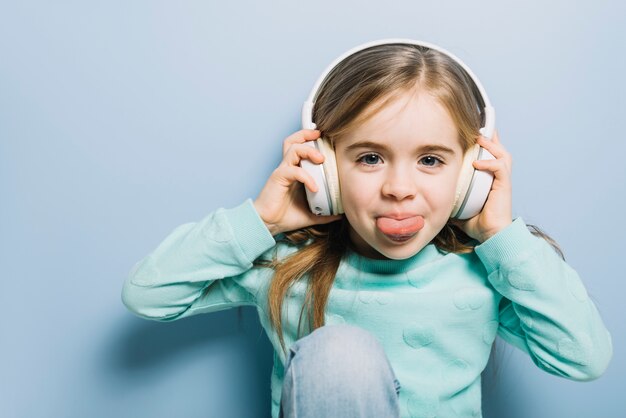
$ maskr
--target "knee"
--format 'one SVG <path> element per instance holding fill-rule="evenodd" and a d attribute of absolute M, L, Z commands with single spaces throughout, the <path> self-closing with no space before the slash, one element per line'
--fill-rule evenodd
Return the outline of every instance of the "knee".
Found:
<path fill-rule="evenodd" d="M 345 324 L 321 327 L 294 343 L 291 348 L 293 356 L 289 357 L 285 373 L 282 396 L 286 401 L 286 408 L 292 408 L 296 403 L 295 399 L 324 399 L 324 407 L 330 410 L 346 409 L 346 405 L 353 405 L 354 413 L 360 416 L 392 416 L 388 413 L 378 411 L 388 404 L 394 411 L 393 416 L 398 416 L 397 393 L 392 384 L 394 376 L 382 346 L 374 335 L 361 328 Z M 318 416 L 329 416 L 324 413 Z"/>

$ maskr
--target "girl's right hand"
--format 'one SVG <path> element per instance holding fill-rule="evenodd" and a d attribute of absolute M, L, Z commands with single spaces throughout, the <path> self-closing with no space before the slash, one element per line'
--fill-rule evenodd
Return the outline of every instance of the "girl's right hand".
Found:
<path fill-rule="evenodd" d="M 301 159 L 308 159 L 317 165 L 324 161 L 324 156 L 316 149 L 305 144 L 306 141 L 316 140 L 321 135 L 319 130 L 304 129 L 294 133 L 285 139 L 283 145 L 283 159 L 279 166 L 274 170 L 254 203 L 255 208 L 273 236 L 283 232 L 295 230 L 316 224 L 325 224 L 341 219 L 342 215 L 320 216 L 316 215 L 310 211 L 302 183 L 312 192 L 316 192 L 318 188 L 314 180 L 304 169 L 299 166 Z"/>

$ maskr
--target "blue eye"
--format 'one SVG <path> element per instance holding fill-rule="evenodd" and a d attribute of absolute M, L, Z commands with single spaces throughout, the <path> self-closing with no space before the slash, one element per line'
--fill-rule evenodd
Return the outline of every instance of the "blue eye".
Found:
<path fill-rule="evenodd" d="M 367 167 L 372 167 L 380 163 L 380 156 L 373 153 L 368 153 L 370 154 L 365 154 L 357 159 L 357 162 Z M 424 166 L 429 167 L 436 167 L 445 163 L 441 159 L 435 156 L 431 155 L 430 156 L 426 156 L 420 159 L 420 161 Z"/>
<path fill-rule="evenodd" d="M 421 160 L 424 164 L 425 165 L 430 167 L 434 167 L 438 164 L 436 163 L 442 164 L 443 162 L 442 160 L 434 156 L 425 156 L 427 157 L 423 157 Z"/>
<path fill-rule="evenodd" d="M 371 154 L 366 154 L 358 158 L 357 161 L 362 163 L 362 164 L 367 166 L 371 165 L 375 165 L 376 163 L 380 158 L 377 154 L 373 154 L 369 153 Z"/>

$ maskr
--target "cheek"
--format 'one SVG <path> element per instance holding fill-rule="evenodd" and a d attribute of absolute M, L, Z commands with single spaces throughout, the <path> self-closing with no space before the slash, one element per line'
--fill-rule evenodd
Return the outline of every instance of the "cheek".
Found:
<path fill-rule="evenodd" d="M 342 203 L 345 211 L 354 211 L 354 209 L 358 208 L 362 209 L 367 208 L 368 202 L 372 202 L 372 194 L 373 192 L 371 187 L 359 187 L 358 180 L 347 177 L 343 183 L 340 182 Z"/>
<path fill-rule="evenodd" d="M 355 204 L 351 201 L 357 200 L 360 201 L 367 200 L 366 196 L 370 195 L 374 192 L 372 187 L 367 187 L 368 185 L 358 173 L 352 172 L 339 172 L 338 174 L 340 185 L 341 194 L 346 200 L 342 203 Z"/>
<path fill-rule="evenodd" d="M 436 212 L 440 212 L 443 216 L 448 208 L 451 210 L 455 200 L 456 195 L 457 183 L 458 177 L 454 173 L 442 177 L 430 183 L 428 188 L 424 192 L 424 196 L 429 203 L 432 209 Z"/>
<path fill-rule="evenodd" d="M 458 181 L 458 177 L 456 176 L 452 176 L 447 183 L 447 187 L 445 189 L 446 192 L 445 195 L 448 200 L 453 200 L 456 194 L 457 187 Z"/>

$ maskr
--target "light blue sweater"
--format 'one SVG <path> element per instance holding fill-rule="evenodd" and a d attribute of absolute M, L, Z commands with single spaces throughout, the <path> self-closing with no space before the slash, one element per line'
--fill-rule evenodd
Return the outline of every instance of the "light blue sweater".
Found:
<path fill-rule="evenodd" d="M 426 411 L 436 411 L 437 417 L 481 417 L 481 374 L 487 363 L 493 341 L 497 335 L 527 353 L 538 367 L 550 373 L 570 379 L 583 381 L 597 378 L 604 372 L 612 356 L 611 338 L 576 272 L 560 258 L 545 241 L 532 235 L 521 218 L 517 218 L 512 224 L 477 247 L 469 254 L 443 254 L 431 244 L 407 260 L 373 260 L 350 251 L 341 262 L 328 301 L 325 320 L 327 324 L 347 323 L 359 326 L 373 333 L 382 344 L 402 388 L 400 395 L 401 417 L 415 417 Z M 213 312 L 244 305 L 256 306 L 263 326 L 275 350 L 271 381 L 272 417 L 278 417 L 285 359 L 278 338 L 269 323 L 267 293 L 273 270 L 253 266 L 252 262 L 260 256 L 270 260 L 274 249 L 281 258 L 297 250 L 296 246 L 276 242 L 257 213 L 250 198 L 236 208 L 216 210 L 197 223 L 186 223 L 174 229 L 156 249 L 133 267 L 123 285 L 122 300 L 131 311 L 144 318 L 161 321 L 171 321 L 197 314 Z M 297 325 L 306 285 L 298 282 L 283 309 L 287 311 L 288 321 L 282 325 L 287 349 L 296 339 Z"/>

